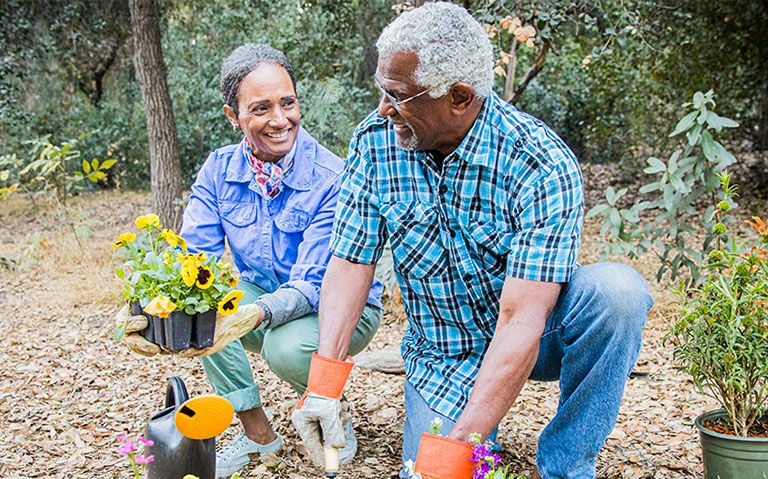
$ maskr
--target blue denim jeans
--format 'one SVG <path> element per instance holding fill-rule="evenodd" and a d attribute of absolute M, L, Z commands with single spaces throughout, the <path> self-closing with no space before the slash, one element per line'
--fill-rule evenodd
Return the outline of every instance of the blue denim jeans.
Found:
<path fill-rule="evenodd" d="M 626 381 L 636 361 L 642 341 L 642 332 L 648 312 L 653 303 L 644 279 L 630 266 L 614 263 L 598 263 L 579 268 L 569 283 L 564 285 L 557 303 L 547 321 L 540 343 L 538 358 L 529 379 L 547 381 L 559 380 L 561 393 L 557 413 L 539 436 L 536 463 L 543 479 L 590 479 L 595 477 L 595 458 L 615 425 Z M 403 461 L 415 460 L 421 433 L 429 431 L 429 424 L 437 416 L 444 421 L 441 434 L 449 433 L 456 422 L 431 410 L 417 391 L 406 380 L 405 389 L 406 421 L 403 448 Z M 490 438 L 495 439 L 496 429 Z"/>

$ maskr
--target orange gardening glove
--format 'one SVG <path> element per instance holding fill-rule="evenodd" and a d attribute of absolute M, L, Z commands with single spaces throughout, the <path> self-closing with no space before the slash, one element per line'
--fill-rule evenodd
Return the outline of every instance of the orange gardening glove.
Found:
<path fill-rule="evenodd" d="M 324 445 L 340 448 L 345 447 L 345 437 L 341 417 L 341 397 L 343 389 L 353 366 L 355 362 L 349 356 L 343 361 L 329 358 L 313 353 L 309 373 L 308 386 L 292 415 L 292 421 L 303 441 L 313 462 L 319 467 L 324 467 Z"/>
<path fill-rule="evenodd" d="M 472 445 L 468 443 L 431 434 L 423 433 L 421 439 L 413 472 L 421 473 L 423 479 L 472 479 L 476 463 L 471 462 L 473 451 Z"/>

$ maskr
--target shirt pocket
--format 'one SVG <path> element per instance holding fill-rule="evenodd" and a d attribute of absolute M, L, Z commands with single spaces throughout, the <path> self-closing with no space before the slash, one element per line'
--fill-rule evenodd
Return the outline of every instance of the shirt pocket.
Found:
<path fill-rule="evenodd" d="M 302 233 L 309 225 L 311 218 L 310 214 L 307 212 L 297 208 L 287 208 L 280 212 L 275 219 L 274 225 L 281 231 L 285 233 Z"/>
<path fill-rule="evenodd" d="M 443 275 L 448 271 L 448 262 L 447 253 L 442 243 L 437 209 L 434 204 L 416 203 L 390 203 L 380 206 L 381 215 L 386 219 L 390 242 L 396 266 L 403 277 L 407 281 L 411 278 L 421 279 Z"/>
<path fill-rule="evenodd" d="M 244 227 L 252 225 L 256 222 L 257 212 L 257 205 L 253 203 L 225 202 L 222 202 L 220 206 L 220 216 L 225 222 L 235 227 Z"/>

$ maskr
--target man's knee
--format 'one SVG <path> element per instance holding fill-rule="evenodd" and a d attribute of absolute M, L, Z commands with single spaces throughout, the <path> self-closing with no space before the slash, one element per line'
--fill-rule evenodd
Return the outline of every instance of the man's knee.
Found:
<path fill-rule="evenodd" d="M 589 302 L 589 308 L 597 308 L 604 313 L 597 316 L 603 320 L 603 326 L 610 328 L 616 333 L 640 332 L 644 326 L 648 311 L 654 302 L 648 290 L 647 283 L 635 269 L 627 265 L 619 263 L 597 263 L 582 267 L 575 273 L 573 286 L 579 288 L 580 297 Z"/>

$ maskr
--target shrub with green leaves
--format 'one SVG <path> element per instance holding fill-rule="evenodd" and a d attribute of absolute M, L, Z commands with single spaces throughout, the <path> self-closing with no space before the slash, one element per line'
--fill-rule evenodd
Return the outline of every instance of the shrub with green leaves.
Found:
<path fill-rule="evenodd" d="M 706 268 L 711 272 L 699 287 L 689 287 L 684 284 L 676 291 L 680 298 L 680 317 L 665 339 L 674 343 L 674 356 L 681 369 L 691 375 L 694 384 L 699 391 L 717 400 L 725 410 L 735 433 L 741 436 L 747 436 L 752 425 L 767 413 L 768 397 L 768 225 L 757 216 L 749 223 L 757 234 L 747 249 L 738 245 L 726 226 L 725 216 L 732 202 L 733 188 L 730 184 L 730 175 L 723 173 L 719 175 L 725 197 L 715 208 L 716 223 L 713 227 L 716 245 L 709 253 Z"/>
<path fill-rule="evenodd" d="M 30 152 L 31 160 L 22 168 L 18 170 L 16 180 L 17 188 L 31 192 L 41 191 L 54 197 L 60 205 L 64 206 L 71 195 L 84 189 L 87 184 L 86 180 L 91 183 L 97 183 L 106 179 L 106 172 L 116 164 L 116 160 L 112 159 L 101 161 L 96 158 L 90 160 L 80 159 L 81 155 L 78 145 L 81 141 L 90 136 L 92 132 L 80 134 L 76 139 L 70 139 L 58 145 L 50 143 L 47 138 L 39 139 L 28 142 L 32 147 Z M 15 166 L 21 164 L 14 155 L 8 155 L 3 162 Z"/>
<path fill-rule="evenodd" d="M 604 258 L 610 254 L 636 258 L 649 251 L 654 253 L 662 263 L 656 275 L 659 281 L 668 273 L 673 280 L 686 269 L 695 282 L 701 279 L 700 264 L 703 258 L 702 250 L 693 246 L 697 229 L 702 225 L 710 232 L 704 241 L 703 250 L 707 249 L 716 236 L 711 230 L 715 214 L 714 206 L 708 208 L 702 213 L 698 208 L 699 203 L 707 197 L 714 205 L 719 183 L 717 175 L 737 160 L 715 137 L 725 128 L 736 128 L 738 123 L 715 113 L 714 93 L 710 90 L 706 93 L 696 92 L 691 101 L 682 106 L 692 110 L 683 117 L 669 136 L 680 138 L 680 144 L 666 160 L 655 157 L 648 158 L 644 173 L 654 176 L 654 180 L 641 187 L 639 191 L 646 199 L 624 208 L 620 200 L 628 191 L 626 187 L 617 191 L 611 186 L 606 191 L 606 203 L 599 204 L 587 212 L 586 218 L 601 216 L 603 220 L 601 234 L 609 238 L 601 246 Z"/>

